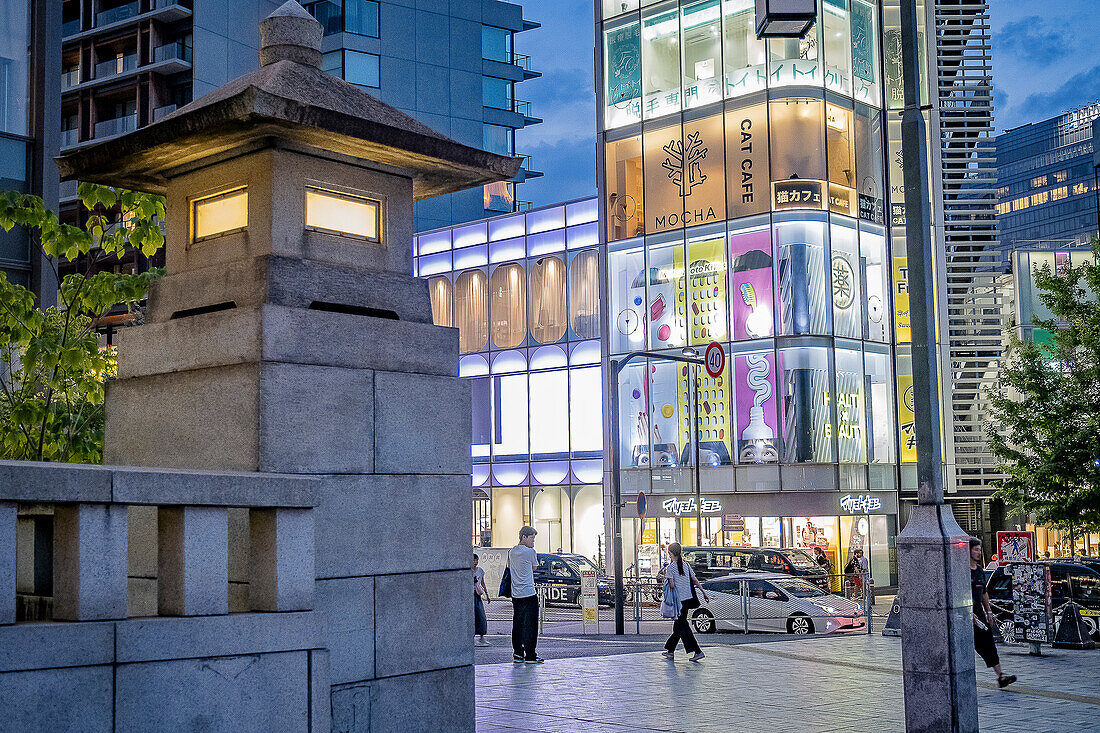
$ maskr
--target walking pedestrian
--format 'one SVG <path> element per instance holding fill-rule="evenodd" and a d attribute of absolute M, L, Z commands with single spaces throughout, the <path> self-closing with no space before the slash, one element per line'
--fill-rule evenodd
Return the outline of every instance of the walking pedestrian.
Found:
<path fill-rule="evenodd" d="M 1004 688 L 1017 680 L 1016 675 L 1007 675 L 1002 672 L 992 630 L 993 623 L 995 622 L 986 588 L 986 577 L 984 568 L 982 544 L 978 538 L 970 537 L 970 562 L 973 605 L 974 641 L 975 649 L 987 666 L 995 671 L 999 688 Z"/>
<path fill-rule="evenodd" d="M 534 566 L 538 563 L 537 554 L 533 547 L 537 532 L 533 527 L 525 526 L 519 531 L 519 543 L 509 551 L 508 561 L 511 580 L 511 594 L 513 606 L 513 626 L 512 631 L 513 663 L 540 664 L 546 661 L 536 654 L 538 631 L 538 617 L 539 605 L 534 582 Z"/>
<path fill-rule="evenodd" d="M 697 587 L 704 599 L 709 601 L 709 597 L 695 575 L 690 565 L 683 563 L 681 545 L 675 542 L 668 545 L 670 561 L 665 570 L 665 583 L 675 589 L 681 602 L 680 614 L 674 621 L 672 633 L 666 642 L 664 656 L 668 659 L 673 659 L 677 643 L 682 639 L 686 653 L 692 654 L 691 661 L 697 662 L 705 657 L 695 638 L 687 619 L 689 612 L 700 606 L 696 592 Z"/>
<path fill-rule="evenodd" d="M 823 548 L 817 545 L 814 549 L 815 554 L 814 558 L 818 565 L 824 569 L 826 573 L 831 573 L 832 564 L 825 553 Z"/>
<path fill-rule="evenodd" d="M 474 591 L 475 635 L 479 636 L 478 644 L 484 646 L 489 644 L 485 638 L 487 631 L 487 619 L 486 610 L 482 602 L 482 595 L 484 595 L 484 604 L 490 603 L 490 598 L 484 583 L 484 570 L 479 567 L 479 556 L 475 553 L 473 557 Z"/>

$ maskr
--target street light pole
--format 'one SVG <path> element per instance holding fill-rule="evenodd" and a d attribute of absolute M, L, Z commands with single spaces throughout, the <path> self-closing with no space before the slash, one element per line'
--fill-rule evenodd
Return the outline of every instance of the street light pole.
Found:
<path fill-rule="evenodd" d="M 697 365 L 705 363 L 702 359 L 685 356 L 641 350 L 629 353 L 620 359 L 610 360 L 610 407 L 611 411 L 609 457 L 611 464 L 611 516 L 613 539 L 612 550 L 613 554 L 615 617 L 615 635 L 625 635 L 624 594 L 622 547 L 622 508 L 620 474 L 621 464 L 619 406 L 619 376 L 628 363 L 637 358 L 644 358 L 693 364 Z"/>
<path fill-rule="evenodd" d="M 920 101 L 920 39 L 916 0 L 901 0 L 904 101 L 902 137 L 906 248 L 908 272 L 914 403 L 914 429 L 917 453 L 918 504 L 911 512 L 903 532 L 898 536 L 899 590 L 906 721 L 906 731 L 966 733 L 978 730 L 969 574 L 968 537 L 958 525 L 944 499 L 941 435 L 939 360 L 936 347 L 938 331 L 935 315 L 934 250 L 930 227 L 931 214 L 926 125 Z"/>

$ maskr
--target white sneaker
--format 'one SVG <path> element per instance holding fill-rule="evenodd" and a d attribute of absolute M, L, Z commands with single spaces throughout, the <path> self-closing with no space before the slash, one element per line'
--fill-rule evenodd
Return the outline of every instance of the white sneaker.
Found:
<path fill-rule="evenodd" d="M 670 651 L 664 651 L 663 653 L 662 651 L 662 656 L 668 659 L 673 660 L 675 657 L 674 652 Z"/>
<path fill-rule="evenodd" d="M 703 659 L 705 655 L 701 650 L 693 655 L 689 660 L 693 662 L 697 662 Z"/>

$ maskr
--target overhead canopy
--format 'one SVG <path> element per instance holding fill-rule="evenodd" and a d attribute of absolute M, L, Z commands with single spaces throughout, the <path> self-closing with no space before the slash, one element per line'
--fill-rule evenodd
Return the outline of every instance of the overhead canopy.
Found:
<path fill-rule="evenodd" d="M 455 142 L 355 86 L 319 69 L 321 25 L 292 0 L 261 22 L 262 66 L 164 117 L 160 121 L 127 134 L 62 155 L 57 160 L 63 180 L 76 179 L 162 194 L 173 171 L 186 169 L 205 158 L 266 139 L 287 140 L 404 169 L 412 175 L 415 200 L 512 179 L 520 169 L 521 159 L 497 155 Z"/>

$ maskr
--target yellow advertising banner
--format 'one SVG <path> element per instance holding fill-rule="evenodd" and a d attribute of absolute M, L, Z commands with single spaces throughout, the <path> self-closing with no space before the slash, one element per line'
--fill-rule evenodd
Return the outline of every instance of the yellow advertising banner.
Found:
<path fill-rule="evenodd" d="M 911 339 L 910 314 L 910 307 L 908 287 L 908 275 L 907 258 L 894 256 L 893 261 L 893 274 L 896 334 L 896 343 L 910 343 Z"/>
<path fill-rule="evenodd" d="M 900 461 L 905 462 L 916 462 L 917 456 L 915 432 L 914 393 L 912 375 L 897 374 L 898 390 Z"/>

